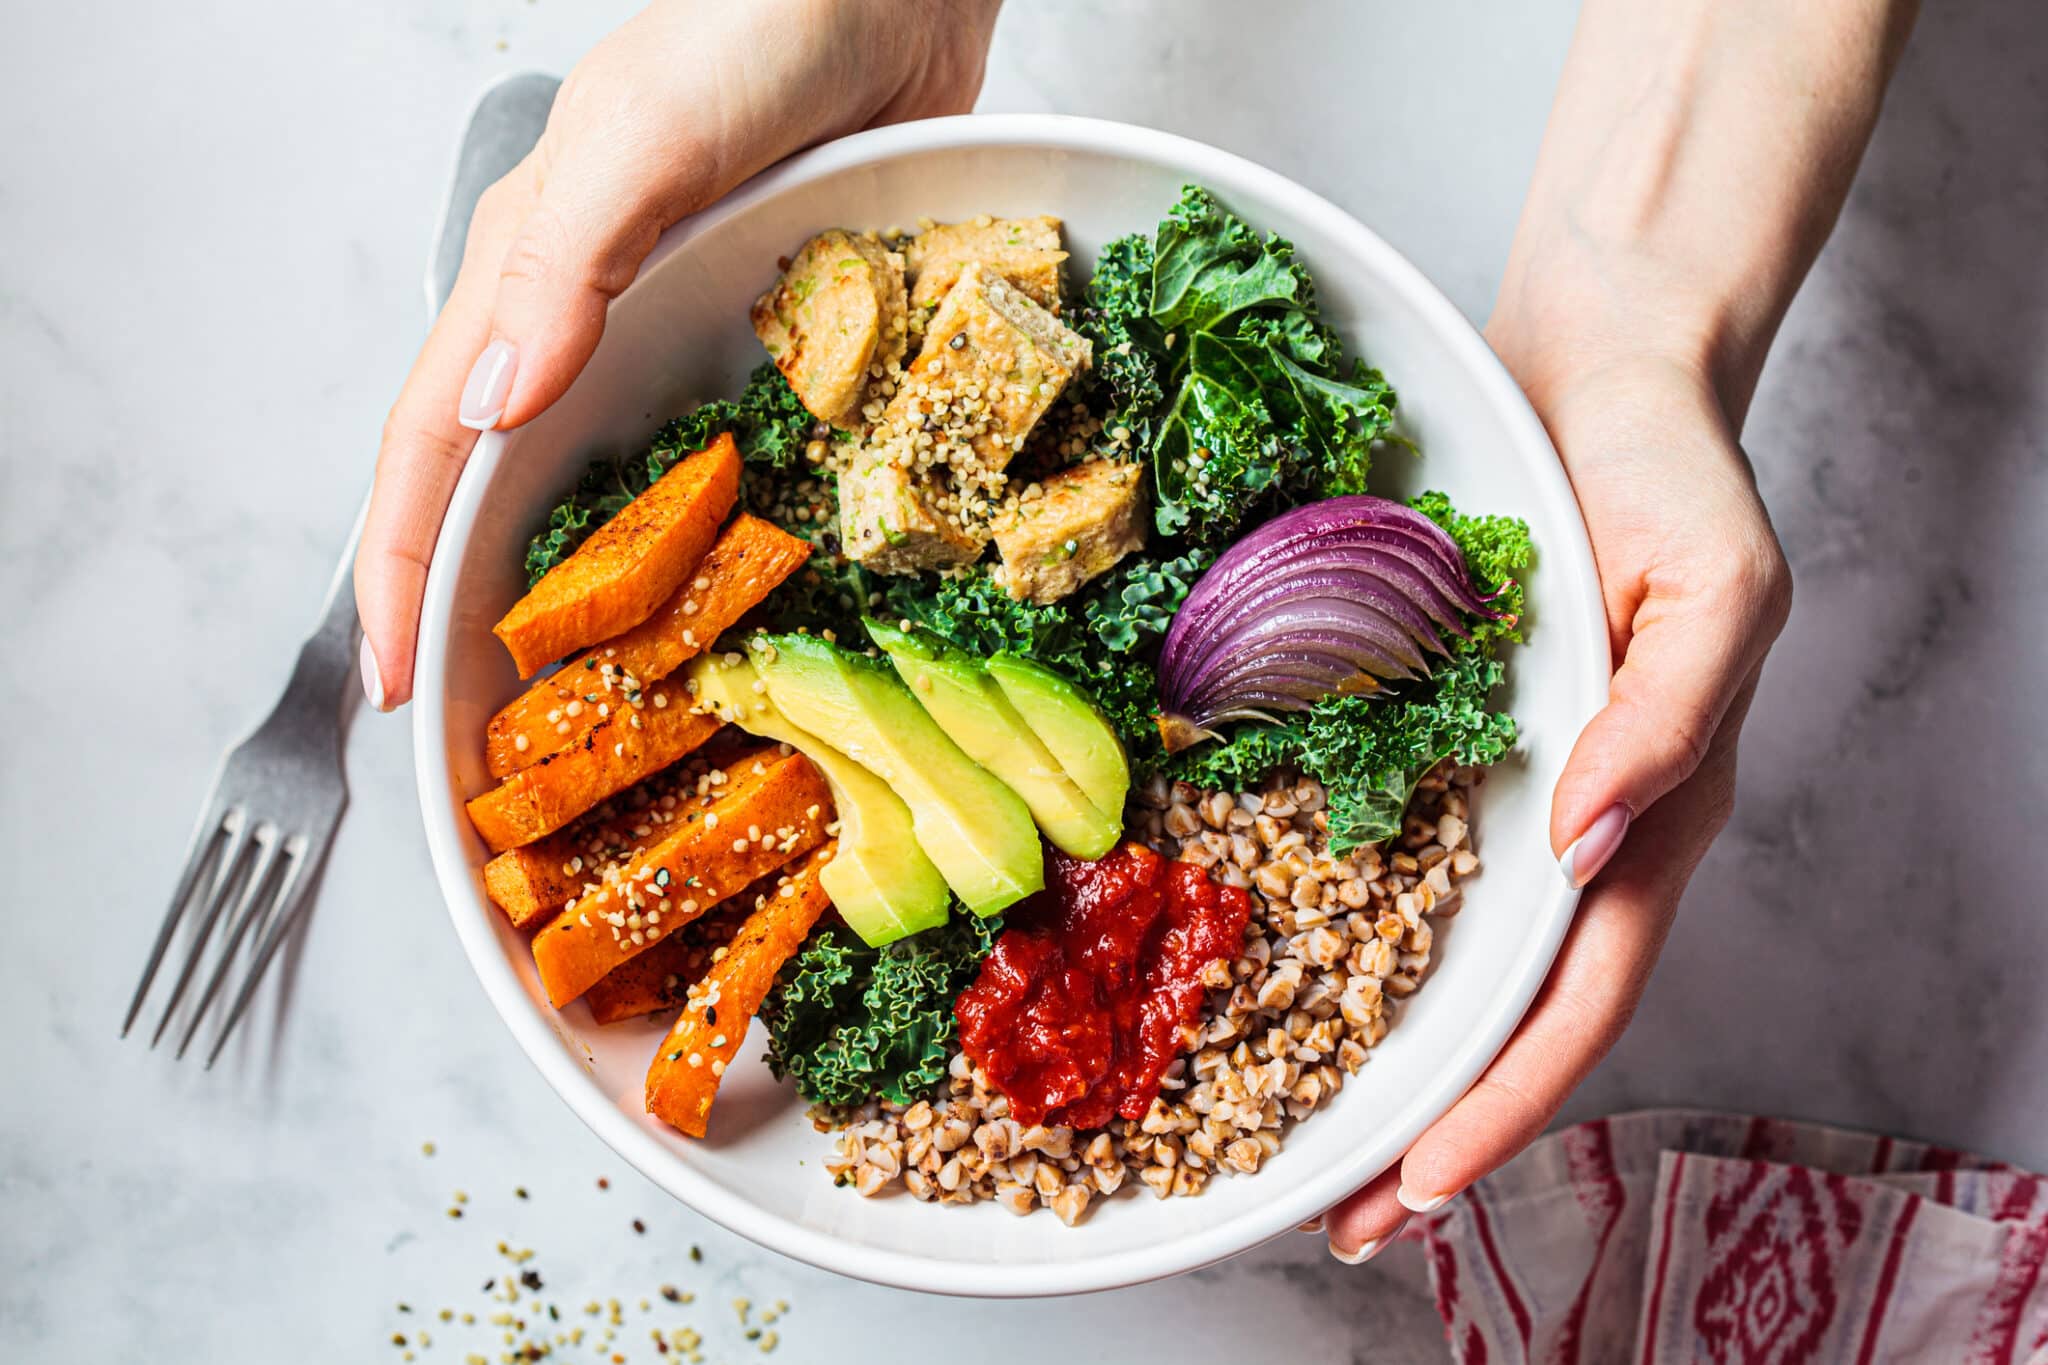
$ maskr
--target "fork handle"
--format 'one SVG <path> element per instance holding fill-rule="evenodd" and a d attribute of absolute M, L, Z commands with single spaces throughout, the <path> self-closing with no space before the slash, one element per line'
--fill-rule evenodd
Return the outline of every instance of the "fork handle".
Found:
<path fill-rule="evenodd" d="M 360 633 L 351 573 L 370 504 L 366 493 L 324 599 L 319 623 L 302 645 L 287 691 L 314 690 L 333 696 L 351 681 L 357 669 L 357 650 Z"/>

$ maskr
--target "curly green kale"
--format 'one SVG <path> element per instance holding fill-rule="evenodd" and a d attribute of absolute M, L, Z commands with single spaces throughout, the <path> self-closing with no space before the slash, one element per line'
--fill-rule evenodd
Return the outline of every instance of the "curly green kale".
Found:
<path fill-rule="evenodd" d="M 731 431 L 747 465 L 766 470 L 784 470 L 799 462 L 815 421 L 773 364 L 763 364 L 754 371 L 738 400 L 715 399 L 664 425 L 644 452 L 615 460 L 594 460 L 572 492 L 551 511 L 545 525 L 532 537 L 524 560 L 530 586 L 577 549 L 585 539 L 688 454 L 701 450 L 722 432 Z"/>
<path fill-rule="evenodd" d="M 1501 642 L 1518 642 L 1523 638 L 1519 627 L 1525 608 L 1525 588 L 1519 577 L 1533 561 L 1534 553 L 1529 528 L 1520 518 L 1499 515 L 1467 516 L 1456 512 L 1446 494 L 1430 490 L 1411 500 L 1411 505 L 1442 527 L 1459 547 L 1474 581 L 1495 611 L 1502 613 L 1500 620 L 1475 620 L 1470 640 L 1452 642 L 1454 652 L 1490 651 Z"/>
<path fill-rule="evenodd" d="M 1145 451 L 1152 443 L 1156 418 L 1165 401 L 1158 359 L 1165 349 L 1149 312 L 1154 252 L 1150 237 L 1135 233 L 1113 241 L 1102 251 L 1074 325 L 1091 342 L 1092 362 L 1079 381 L 1079 396 L 1091 409 L 1103 414 L 1106 431 L 1123 424 L 1132 432 L 1133 447 Z"/>
<path fill-rule="evenodd" d="M 801 1095 L 813 1103 L 851 1107 L 878 1096 L 905 1106 L 931 1093 L 944 1081 L 949 1052 L 956 1033 L 953 1000 L 973 979 L 1001 930 L 1000 918 L 980 919 L 956 905 L 946 924 L 877 949 L 836 928 L 815 935 L 785 969 L 760 1011 L 768 1032 L 768 1062 L 775 1076 L 793 1078 Z"/>
<path fill-rule="evenodd" d="M 1475 621 L 1469 638 L 1452 641 L 1452 657 L 1437 664 L 1429 678 L 1393 694 L 1355 694 L 1327 697 L 1281 724 L 1240 723 L 1221 742 L 1199 745 L 1160 763 L 1161 771 L 1201 786 L 1238 790 L 1254 786 L 1270 768 L 1293 769 L 1314 776 L 1326 786 L 1331 851 L 1336 854 L 1395 835 L 1418 780 L 1444 758 L 1475 766 L 1496 763 L 1513 748 L 1517 732 L 1512 716 L 1491 708 L 1489 698 L 1506 671 L 1496 656 L 1500 644 L 1518 639 L 1524 589 L 1515 576 L 1528 567 L 1534 554 L 1526 523 L 1507 517 L 1468 517 L 1457 514 L 1444 494 L 1432 492 L 1415 499 L 1413 505 L 1444 527 L 1458 544 L 1477 584 L 1506 615 L 1498 622 Z"/>
<path fill-rule="evenodd" d="M 1255 787 L 1265 773 L 1275 767 L 1303 772 L 1324 783 L 1331 852 L 1336 855 L 1395 835 L 1418 780 L 1444 758 L 1478 766 L 1499 761 L 1513 746 L 1517 732 L 1512 716 L 1488 709 L 1488 696 L 1505 671 L 1498 660 L 1474 653 L 1441 663 L 1428 681 L 1396 699 L 1359 694 L 1330 696 L 1281 725 L 1240 724 L 1224 743 L 1203 745 L 1177 755 L 1164 766 L 1170 776 L 1203 786 L 1235 791 Z"/>
<path fill-rule="evenodd" d="M 1149 243 L 1142 237 L 1120 239 L 1106 251 L 1075 325 L 1092 342 L 1098 371 L 1090 393 L 1107 404 L 1106 428 L 1128 427 L 1137 448 L 1150 452 L 1157 500 L 1154 522 L 1161 533 L 1210 547 L 1226 544 L 1244 524 L 1306 499 L 1363 490 L 1376 443 L 1389 439 L 1395 396 L 1381 374 L 1358 363 L 1346 367 L 1340 342 L 1317 312 L 1312 281 L 1283 238 L 1260 235 L 1200 187 L 1188 186 Z"/>

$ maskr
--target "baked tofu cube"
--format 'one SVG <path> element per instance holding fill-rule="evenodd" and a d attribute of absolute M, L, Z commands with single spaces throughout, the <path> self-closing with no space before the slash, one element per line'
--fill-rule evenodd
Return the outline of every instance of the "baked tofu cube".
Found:
<path fill-rule="evenodd" d="M 1061 269 L 1068 253 L 1061 248 L 1061 220 L 1049 216 L 1021 219 L 995 219 L 984 215 L 967 222 L 936 225 L 918 234 L 903 248 L 912 310 L 935 308 L 956 283 L 962 268 L 969 262 L 979 263 L 1049 310 L 1057 312 L 1061 302 Z"/>
<path fill-rule="evenodd" d="M 1002 559 L 994 575 L 1011 597 L 1046 604 L 1068 595 L 1144 544 L 1143 467 L 1132 463 L 1098 459 L 1064 469 L 1008 505 L 995 524 L 994 537 Z"/>
<path fill-rule="evenodd" d="M 900 362 L 907 346 L 907 301 L 901 256 L 886 249 L 876 238 L 834 229 L 819 233 L 800 248 L 773 289 L 756 300 L 750 315 L 758 337 L 807 409 L 821 419 L 845 430 L 864 427 L 863 408 L 868 399 L 872 366 Z"/>
<path fill-rule="evenodd" d="M 977 262 L 967 262 L 928 325 L 922 347 L 883 414 L 877 433 L 878 442 L 895 446 L 897 463 L 919 466 L 950 465 L 952 480 L 963 488 L 1000 488 L 1002 473 L 1033 427 L 1090 359 L 1089 343 L 1018 289 Z"/>
<path fill-rule="evenodd" d="M 838 480 L 843 548 L 847 557 L 878 573 L 904 574 L 959 565 L 978 559 L 989 539 L 987 530 L 971 523 L 964 528 L 958 515 L 941 509 L 941 503 L 954 502 L 934 481 L 917 476 L 882 450 L 871 446 L 856 453 Z"/>

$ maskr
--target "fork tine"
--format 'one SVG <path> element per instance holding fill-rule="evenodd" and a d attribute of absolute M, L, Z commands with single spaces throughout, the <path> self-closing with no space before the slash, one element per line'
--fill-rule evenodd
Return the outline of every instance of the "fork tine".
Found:
<path fill-rule="evenodd" d="M 186 906 L 203 872 L 222 864 L 217 862 L 225 832 L 224 823 L 227 814 L 210 793 L 205 811 L 193 832 L 182 872 L 121 1028 L 120 1035 L 124 1039 L 132 1029 Z"/>
<path fill-rule="evenodd" d="M 160 1042 L 204 955 L 215 925 L 227 903 L 250 885 L 249 866 L 252 850 L 260 854 L 260 846 L 254 839 L 254 822 L 244 809 L 237 808 L 229 812 L 224 824 L 228 829 L 228 844 L 222 854 L 212 892 L 170 996 L 150 1042 L 152 1049 Z"/>
<path fill-rule="evenodd" d="M 264 855 L 257 874 L 253 874 L 248 883 L 214 970 L 192 1012 L 187 1026 L 174 1055 L 174 1060 L 181 1060 L 234 965 L 236 955 L 251 926 L 263 921 L 266 914 L 290 888 L 295 872 L 294 848 L 303 842 L 297 835 L 287 839 L 280 830 Z"/>
<path fill-rule="evenodd" d="M 309 890 L 327 850 L 324 846 L 315 850 L 303 839 L 299 839 L 289 879 L 280 893 L 278 908 L 270 922 L 247 973 L 206 1059 L 205 1068 L 210 1070 L 224 1048 L 234 1028 L 244 1013 L 272 958 L 310 902 Z"/>

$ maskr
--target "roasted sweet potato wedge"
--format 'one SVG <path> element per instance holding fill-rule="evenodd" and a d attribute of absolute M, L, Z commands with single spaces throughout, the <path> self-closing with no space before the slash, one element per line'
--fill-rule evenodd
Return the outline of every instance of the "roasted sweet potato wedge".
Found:
<path fill-rule="evenodd" d="M 533 938 L 533 950 L 542 985 L 557 1009 L 574 1000 L 613 969 L 823 840 L 833 815 L 828 785 L 807 758 L 771 747 L 735 759 L 722 769 L 726 781 L 676 807 L 666 836 L 625 865 L 619 883 L 570 902 Z"/>
<path fill-rule="evenodd" d="M 836 841 L 826 843 L 788 871 L 787 881 L 749 913 L 726 951 L 687 992 L 683 1010 L 654 1057 L 647 1077 L 646 1098 L 648 1111 L 692 1137 L 705 1136 L 709 1110 L 726 1069 L 739 1050 L 749 1023 L 787 960 L 796 952 L 829 903 L 815 876 L 836 850 Z"/>
<path fill-rule="evenodd" d="M 596 1023 L 606 1025 L 679 1007 L 685 1001 L 688 989 L 704 977 L 717 953 L 729 945 L 751 909 L 759 888 L 771 888 L 782 873 L 779 869 L 706 914 L 612 970 L 585 992 L 583 999 Z"/>
<path fill-rule="evenodd" d="M 720 961 L 749 916 L 766 908 L 771 898 L 783 893 L 807 901 L 830 898 L 818 884 L 818 873 L 825 862 L 818 855 L 829 844 L 771 872 L 678 933 L 666 936 L 652 947 L 613 970 L 586 992 L 583 999 L 600 1025 L 674 1008 L 684 1003 L 689 988 L 700 980 Z"/>
<path fill-rule="evenodd" d="M 679 684 L 654 683 L 633 702 L 611 712 L 583 734 L 574 745 L 510 776 L 500 786 L 466 803 L 473 826 L 495 854 L 530 843 L 563 828 L 595 806 L 672 763 L 703 744 L 720 728 L 716 717 L 692 712 L 688 695 Z"/>
<path fill-rule="evenodd" d="M 491 719 L 486 732 L 486 759 L 492 776 L 502 779 L 571 744 L 605 711 L 616 710 L 626 693 L 659 680 L 713 644 L 720 635 L 806 561 L 811 546 L 758 517 L 743 513 L 722 532 L 689 577 L 645 621 L 591 649 L 540 680 Z"/>
<path fill-rule="evenodd" d="M 741 458 L 730 435 L 724 433 L 709 447 L 683 459 L 593 534 L 518 601 L 493 630 L 509 650 L 522 678 L 567 654 L 620 633 L 640 623 L 692 575 L 737 499 Z"/>
<path fill-rule="evenodd" d="M 607 870 L 619 865 L 665 834 L 679 796 L 686 797 L 684 765 L 673 765 L 602 803 L 565 828 L 522 847 L 511 849 L 492 858 L 483 868 L 486 891 L 515 928 L 526 928 L 558 912 L 570 897 L 587 892 L 606 878 Z"/>

